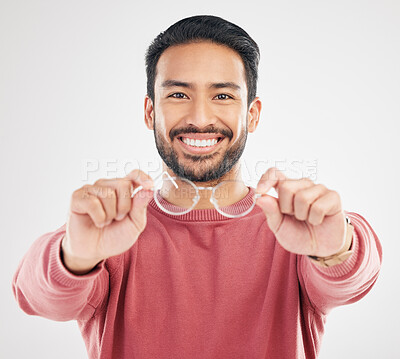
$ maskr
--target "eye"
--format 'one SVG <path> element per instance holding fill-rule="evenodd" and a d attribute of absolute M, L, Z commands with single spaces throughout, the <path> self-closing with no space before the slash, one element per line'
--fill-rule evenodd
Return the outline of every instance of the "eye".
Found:
<path fill-rule="evenodd" d="M 184 96 L 188 97 L 184 94 L 182 93 L 174 93 L 169 96 L 168 97 L 176 98 L 178 99 L 182 99 L 186 97 Z"/>
<path fill-rule="evenodd" d="M 231 99 L 232 97 L 226 94 L 219 94 L 215 97 L 219 100 L 224 100 Z"/>

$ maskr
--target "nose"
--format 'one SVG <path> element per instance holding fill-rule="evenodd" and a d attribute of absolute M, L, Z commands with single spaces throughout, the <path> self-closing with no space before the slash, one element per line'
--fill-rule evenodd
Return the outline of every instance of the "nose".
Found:
<path fill-rule="evenodd" d="M 190 105 L 190 108 L 188 114 L 185 119 L 186 124 L 195 126 L 199 128 L 204 128 L 208 126 L 213 125 L 218 121 L 214 113 L 212 108 L 212 104 L 205 98 L 199 97 L 200 98 L 193 99 Z"/>

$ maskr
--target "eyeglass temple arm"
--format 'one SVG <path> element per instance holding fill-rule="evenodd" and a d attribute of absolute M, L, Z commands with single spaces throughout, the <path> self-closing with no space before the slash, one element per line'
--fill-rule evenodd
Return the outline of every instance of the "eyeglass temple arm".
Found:
<path fill-rule="evenodd" d="M 178 186 L 174 179 L 173 179 L 167 171 L 163 171 L 162 173 L 153 180 L 153 182 L 157 182 L 158 181 L 165 175 L 167 175 L 167 176 L 172 183 L 173 183 L 176 188 L 178 188 Z M 133 198 L 139 191 L 143 189 L 143 186 L 141 185 L 139 186 L 133 190 L 132 195 L 131 193 L 131 198 Z"/>
<path fill-rule="evenodd" d="M 278 198 L 276 191 L 274 188 L 270 188 L 267 192 L 261 193 L 255 193 L 255 195 L 254 195 L 256 199 L 262 197 L 263 195 L 267 195 L 271 196 L 275 198 Z M 270 193 L 271 192 L 273 193 Z"/>

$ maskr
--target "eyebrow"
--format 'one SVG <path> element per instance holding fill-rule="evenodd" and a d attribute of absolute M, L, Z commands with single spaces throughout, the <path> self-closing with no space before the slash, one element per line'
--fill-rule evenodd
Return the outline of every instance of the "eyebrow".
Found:
<path fill-rule="evenodd" d="M 182 87 L 192 89 L 194 88 L 194 84 L 186 82 L 177 80 L 166 80 L 160 85 L 164 88 L 177 87 Z M 237 84 L 233 82 L 219 82 L 215 83 L 211 83 L 208 88 L 218 89 L 225 88 L 229 88 L 235 90 L 240 91 L 241 87 Z"/>

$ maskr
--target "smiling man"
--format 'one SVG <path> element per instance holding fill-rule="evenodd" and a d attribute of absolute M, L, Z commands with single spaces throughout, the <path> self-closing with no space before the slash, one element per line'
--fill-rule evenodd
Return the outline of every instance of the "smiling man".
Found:
<path fill-rule="evenodd" d="M 146 96 L 145 103 L 146 124 L 150 129 L 154 129 L 157 148 L 165 164 L 177 175 L 195 181 L 203 182 L 213 180 L 222 180 L 223 176 L 231 175 L 229 172 L 238 161 L 244 150 L 248 131 L 252 132 L 256 127 L 261 106 L 259 99 L 248 105 L 246 75 L 240 55 L 230 48 L 209 42 L 199 42 L 169 47 L 161 56 L 157 65 L 157 75 L 154 87 L 154 95 Z"/>
<path fill-rule="evenodd" d="M 93 185 L 86 185 L 72 193 L 68 222 L 55 231 L 45 234 L 36 240 L 20 264 L 14 277 L 13 290 L 18 303 L 26 313 L 61 321 L 77 319 L 90 358 L 316 358 L 319 352 L 327 315 L 333 307 L 355 302 L 367 294 L 377 280 L 382 258 L 382 247 L 372 228 L 360 214 L 342 210 L 339 193 L 307 179 L 289 179 L 279 170 L 271 168 L 262 176 L 256 188 L 246 186 L 241 179 L 239 161 L 245 147 L 248 133 L 256 130 L 260 118 L 261 102 L 256 93 L 259 52 L 257 45 L 243 29 L 221 18 L 212 16 L 195 16 L 181 20 L 156 37 L 146 53 L 147 93 L 145 100 L 145 124 L 154 134 L 155 142 L 164 166 L 163 182 L 159 191 L 150 177 L 137 169 L 120 179 L 100 179 Z M 266 194 L 273 187 L 277 190 L 278 198 Z"/>
<path fill-rule="evenodd" d="M 246 81 L 246 72 L 240 55 L 229 47 L 207 41 L 195 42 L 170 46 L 161 55 L 156 67 L 157 74 L 154 83 L 149 84 L 149 89 L 145 101 L 145 119 L 147 127 L 154 131 L 156 146 L 164 164 L 164 169 L 170 173 L 197 182 L 207 182 L 210 186 L 225 180 L 240 180 L 239 160 L 244 150 L 248 132 L 253 132 L 257 125 L 261 108 L 261 101 L 253 95 L 249 99 Z M 231 181 L 230 198 L 232 204 L 245 196 L 248 190 L 242 181 Z M 155 44 L 148 49 L 147 60 L 154 58 Z M 209 192 L 200 192 L 205 204 L 209 205 Z M 257 56 L 254 61 L 259 61 Z"/>

